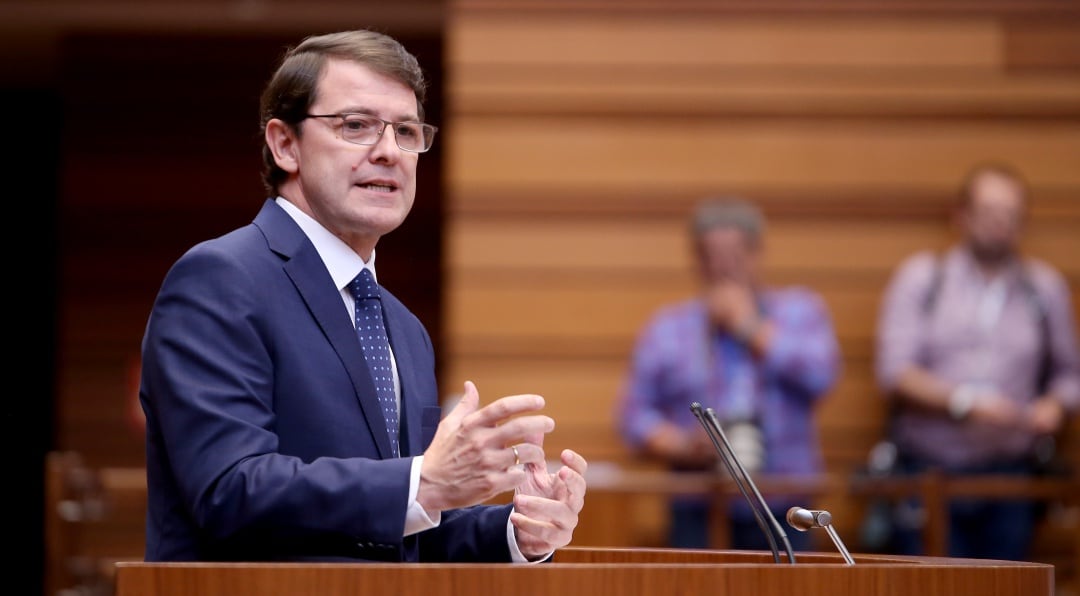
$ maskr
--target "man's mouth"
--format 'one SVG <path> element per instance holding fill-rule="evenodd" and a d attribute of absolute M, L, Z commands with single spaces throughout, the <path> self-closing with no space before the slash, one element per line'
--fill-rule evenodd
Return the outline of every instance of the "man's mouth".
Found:
<path fill-rule="evenodd" d="M 361 183 L 356 186 L 362 187 L 361 188 L 378 192 L 393 192 L 396 188 L 395 186 L 387 184 L 369 183 Z"/>

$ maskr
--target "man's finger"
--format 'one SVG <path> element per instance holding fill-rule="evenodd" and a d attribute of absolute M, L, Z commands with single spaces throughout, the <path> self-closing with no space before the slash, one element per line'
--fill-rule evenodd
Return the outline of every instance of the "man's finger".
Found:
<path fill-rule="evenodd" d="M 496 427 L 491 438 L 499 444 L 515 444 L 519 442 L 526 442 L 536 444 L 525 438 L 548 433 L 555 429 L 555 421 L 551 417 L 543 415 L 526 415 L 516 417 Z"/>
<path fill-rule="evenodd" d="M 466 426 L 494 426 L 507 419 L 515 416 L 541 410 L 545 404 L 543 397 L 535 394 L 522 394 L 503 397 L 473 412 L 465 421 Z"/>
<path fill-rule="evenodd" d="M 573 529 L 577 524 L 577 515 L 568 509 L 564 504 L 537 497 L 531 497 L 524 495 L 516 495 L 514 501 L 514 511 L 511 515 L 511 520 L 517 530 L 528 534 L 546 544 L 546 550 L 563 546 L 569 543 Z"/>
<path fill-rule="evenodd" d="M 464 386 L 464 392 L 462 397 L 449 414 L 446 415 L 444 422 L 459 426 L 464 418 L 477 410 L 479 402 L 479 395 L 474 383 L 470 381 L 465 381 Z"/>
<path fill-rule="evenodd" d="M 570 449 L 565 449 L 560 453 L 562 462 L 583 477 L 585 476 L 588 467 L 587 462 L 583 456 Z"/>
<path fill-rule="evenodd" d="M 516 443 L 506 448 L 508 463 L 507 467 L 520 464 L 525 465 L 525 469 L 527 470 L 534 466 L 543 464 L 545 460 L 545 454 L 542 448 L 528 443 Z"/>

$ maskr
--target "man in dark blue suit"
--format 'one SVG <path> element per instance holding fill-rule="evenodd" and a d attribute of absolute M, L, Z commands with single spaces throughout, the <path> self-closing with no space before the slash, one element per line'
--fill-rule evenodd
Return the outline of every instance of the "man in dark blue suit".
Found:
<path fill-rule="evenodd" d="M 150 315 L 143 342 L 140 400 L 146 417 L 148 501 L 146 557 L 148 561 L 246 560 L 541 561 L 569 542 L 584 501 L 586 461 L 577 453 L 565 449 L 557 472 L 548 471 L 541 438 L 554 427 L 540 395 L 509 395 L 480 408 L 476 386 L 466 381 L 463 400 L 443 419 L 440 412 L 431 339 L 420 321 L 386 289 L 375 285 L 375 244 L 402 223 L 414 202 L 418 155 L 431 148 L 436 128 L 423 122 L 424 78 L 415 58 L 392 38 L 368 30 L 309 37 L 288 53 L 262 95 L 265 181 L 271 196 L 251 224 L 191 248 L 167 273 Z M 386 355 L 378 365 L 367 362 L 356 327 L 366 328 L 350 282 L 365 276 L 383 311 L 375 349 Z M 512 504 L 485 506 L 484 502 L 508 490 L 516 492 Z"/>

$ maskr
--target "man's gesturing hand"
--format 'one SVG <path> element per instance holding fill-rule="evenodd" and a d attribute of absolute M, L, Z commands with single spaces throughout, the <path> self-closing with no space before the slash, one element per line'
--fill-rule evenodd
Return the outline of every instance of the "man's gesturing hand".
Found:
<path fill-rule="evenodd" d="M 517 463 L 543 465 L 545 458 L 541 444 L 543 435 L 554 429 L 554 419 L 534 413 L 544 408 L 544 400 L 540 395 L 524 394 L 504 397 L 480 409 L 478 392 L 472 381 L 466 381 L 464 395 L 456 407 L 440 422 L 433 440 L 424 455 L 416 501 L 430 514 L 449 509 L 479 504 L 501 493 L 512 490 L 525 481 L 526 473 Z"/>
<path fill-rule="evenodd" d="M 562 467 L 554 474 L 549 473 L 545 462 L 525 464 L 527 479 L 518 489 L 514 499 L 514 510 L 510 519 L 515 528 L 516 539 L 522 554 L 531 559 L 536 559 L 570 543 L 578 521 L 578 515 L 583 507 L 586 488 L 585 474 L 588 463 L 583 457 L 570 449 L 564 449 L 561 454 Z"/>

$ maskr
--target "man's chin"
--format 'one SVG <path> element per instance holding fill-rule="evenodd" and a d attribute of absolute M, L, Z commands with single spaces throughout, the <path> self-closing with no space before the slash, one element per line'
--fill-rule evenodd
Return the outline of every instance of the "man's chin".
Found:
<path fill-rule="evenodd" d="M 994 265 L 1003 263 L 1011 259 L 1014 254 L 1014 249 L 1010 246 L 987 246 L 971 245 L 972 252 L 977 261 L 985 265 Z"/>
<path fill-rule="evenodd" d="M 376 220 L 383 236 L 395 230 L 403 224 L 406 219 L 408 214 L 408 210 L 399 210 L 391 211 L 389 210 Z"/>

